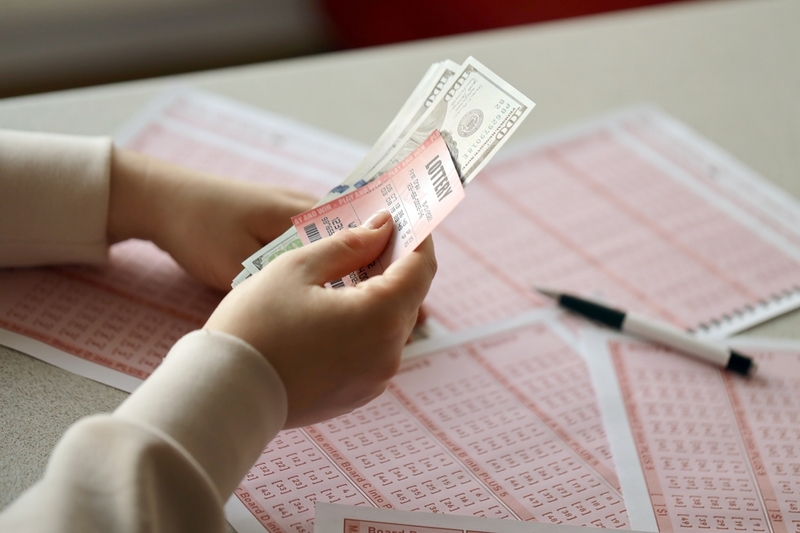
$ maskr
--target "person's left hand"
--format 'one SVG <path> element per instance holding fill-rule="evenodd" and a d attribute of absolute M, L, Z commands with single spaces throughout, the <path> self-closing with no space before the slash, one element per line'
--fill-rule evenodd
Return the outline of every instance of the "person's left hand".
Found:
<path fill-rule="evenodd" d="M 241 262 L 290 227 L 291 217 L 313 207 L 316 198 L 303 192 L 260 184 L 227 179 L 186 169 L 133 152 L 115 147 L 112 158 L 108 227 L 109 243 L 131 238 L 149 239 L 170 255 L 191 274 L 210 286 L 229 291 L 232 279 L 242 270 Z"/>

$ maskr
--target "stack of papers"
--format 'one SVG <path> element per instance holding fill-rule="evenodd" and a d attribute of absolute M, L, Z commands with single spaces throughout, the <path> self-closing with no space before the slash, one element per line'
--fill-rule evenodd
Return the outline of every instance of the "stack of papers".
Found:
<path fill-rule="evenodd" d="M 238 532 L 311 532 L 318 502 L 580 526 L 667 531 L 691 529 L 791 531 L 799 525 L 800 345 L 757 340 L 735 346 L 758 360 L 755 379 L 745 380 L 652 345 L 610 335 L 562 313 L 530 289 L 535 283 L 593 297 L 711 336 L 725 337 L 799 305 L 800 291 L 800 209 L 792 199 L 659 110 L 646 107 L 622 111 L 544 138 L 508 146 L 470 185 L 468 196 L 434 232 L 439 270 L 426 304 L 431 316 L 427 338 L 406 348 L 406 361 L 384 395 L 350 414 L 322 424 L 282 432 L 266 449 L 227 505 L 228 516 Z M 0 342 L 72 371 L 130 391 L 155 368 L 176 338 L 202 325 L 221 296 L 187 277 L 168 257 L 149 243 L 134 241 L 115 245 L 108 269 L 74 267 L 0 272 Z M 323 196 L 361 161 L 367 148 L 338 137 L 201 92 L 180 90 L 165 94 L 122 131 L 117 141 L 128 147 L 204 171 L 298 188 Z"/>

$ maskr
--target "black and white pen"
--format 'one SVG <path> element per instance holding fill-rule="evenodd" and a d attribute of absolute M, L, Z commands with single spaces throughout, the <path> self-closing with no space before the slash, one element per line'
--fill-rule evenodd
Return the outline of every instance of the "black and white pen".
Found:
<path fill-rule="evenodd" d="M 745 376 L 753 374 L 756 369 L 756 363 L 750 358 L 734 351 L 724 344 L 710 340 L 700 339 L 672 325 L 642 316 L 636 313 L 617 310 L 588 300 L 544 288 L 534 287 L 537 292 L 556 300 L 559 305 L 584 317 L 625 333 L 661 344 L 728 370 Z"/>

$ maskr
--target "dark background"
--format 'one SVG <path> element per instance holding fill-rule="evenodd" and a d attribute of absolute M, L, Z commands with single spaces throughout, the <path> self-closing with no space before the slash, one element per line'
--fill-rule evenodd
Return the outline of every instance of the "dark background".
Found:
<path fill-rule="evenodd" d="M 676 1 L 672 0 L 553 0 L 549 1 L 453 0 L 215 0 L 0 0 L 0 97 L 13 96 L 264 61 L 414 40 L 602 13 Z"/>

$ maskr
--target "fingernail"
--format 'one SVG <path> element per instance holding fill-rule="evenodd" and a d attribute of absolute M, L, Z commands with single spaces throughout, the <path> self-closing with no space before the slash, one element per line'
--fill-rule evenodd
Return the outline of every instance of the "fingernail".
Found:
<path fill-rule="evenodd" d="M 373 230 L 377 229 L 381 227 L 387 223 L 390 218 L 389 211 L 384 209 L 377 212 L 364 222 L 363 227 Z"/>

